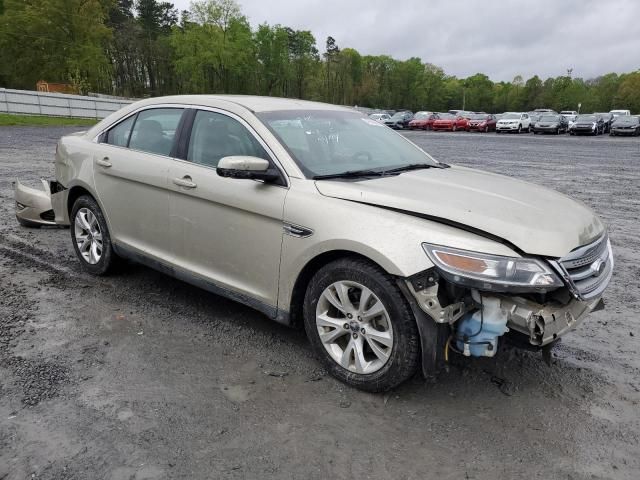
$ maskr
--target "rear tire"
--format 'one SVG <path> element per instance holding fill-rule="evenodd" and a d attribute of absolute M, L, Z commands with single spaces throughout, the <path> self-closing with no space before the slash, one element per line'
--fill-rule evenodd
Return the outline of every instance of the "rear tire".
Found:
<path fill-rule="evenodd" d="M 106 221 L 102 212 L 96 201 L 91 196 L 83 195 L 78 198 L 73 205 L 70 218 L 71 222 L 70 231 L 74 249 L 82 267 L 85 271 L 98 276 L 105 275 L 115 268 L 119 259 L 114 251 Z"/>
<path fill-rule="evenodd" d="M 346 258 L 329 263 L 315 274 L 308 286 L 304 302 L 304 322 L 306 332 L 314 351 L 329 373 L 341 381 L 356 388 L 371 392 L 386 391 L 402 383 L 415 374 L 420 360 L 420 340 L 416 321 L 409 305 L 393 278 L 376 265 L 362 259 Z M 365 304 L 359 304 L 366 294 Z"/>

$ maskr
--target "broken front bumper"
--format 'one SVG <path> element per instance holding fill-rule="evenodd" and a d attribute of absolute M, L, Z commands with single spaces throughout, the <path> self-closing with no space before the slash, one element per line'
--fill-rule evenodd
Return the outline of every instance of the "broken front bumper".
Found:
<path fill-rule="evenodd" d="M 497 296 L 500 300 L 500 306 L 508 315 L 507 326 L 511 329 L 527 336 L 531 345 L 536 346 L 544 346 L 551 343 L 581 323 L 588 313 L 602 309 L 604 305 L 602 298 L 600 297 L 587 301 L 572 299 L 566 305 L 554 304 L 542 304 L 520 297 L 509 297 Z"/>

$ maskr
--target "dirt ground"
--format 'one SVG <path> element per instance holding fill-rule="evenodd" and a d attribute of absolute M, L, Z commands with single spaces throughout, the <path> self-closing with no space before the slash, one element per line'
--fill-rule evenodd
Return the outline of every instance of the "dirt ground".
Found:
<path fill-rule="evenodd" d="M 79 271 L 67 229 L 24 229 L 15 222 L 11 181 L 17 177 L 35 185 L 40 176 L 52 176 L 55 141 L 73 128 L 0 127 L 0 479 L 167 479 L 242 478 L 501 479 L 524 478 L 565 479 L 640 479 L 640 367 L 638 318 L 640 310 L 640 138 L 585 137 L 412 132 L 406 134 L 442 161 L 486 169 L 553 187 L 591 205 L 609 226 L 617 267 L 606 297 L 607 309 L 593 314 L 555 349 L 552 367 L 545 366 L 539 354 L 505 351 L 496 360 L 479 359 L 455 366 L 433 382 L 416 378 L 387 395 L 366 394 L 344 386 L 326 375 L 314 360 L 303 333 L 271 322 L 259 313 L 134 264 L 115 276 L 95 279 Z"/>

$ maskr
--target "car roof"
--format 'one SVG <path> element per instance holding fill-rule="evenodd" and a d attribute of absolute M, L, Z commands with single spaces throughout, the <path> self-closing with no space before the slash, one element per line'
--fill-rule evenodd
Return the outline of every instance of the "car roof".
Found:
<path fill-rule="evenodd" d="M 354 112 L 352 108 L 339 106 L 325 103 L 303 100 L 286 98 L 262 96 L 240 95 L 176 95 L 174 96 L 156 97 L 142 101 L 149 105 L 171 103 L 184 104 L 188 104 L 215 107 L 220 107 L 220 103 L 232 103 L 245 108 L 253 112 L 277 111 L 292 110 L 324 110 L 347 111 Z"/>

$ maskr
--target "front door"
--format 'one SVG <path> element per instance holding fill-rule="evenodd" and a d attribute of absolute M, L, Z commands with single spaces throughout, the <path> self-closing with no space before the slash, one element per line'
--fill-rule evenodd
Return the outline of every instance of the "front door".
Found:
<path fill-rule="evenodd" d="M 233 295 L 237 295 L 248 303 L 255 301 L 274 308 L 263 310 L 275 315 L 277 302 L 279 268 L 283 231 L 283 206 L 288 189 L 284 186 L 257 181 L 224 178 L 216 174 L 216 166 L 221 158 L 234 155 L 245 155 L 261 157 L 273 162 L 264 145 L 243 121 L 223 112 L 198 110 L 194 117 L 185 158 L 173 161 L 169 173 L 169 186 L 171 193 L 169 201 L 170 227 L 176 259 L 179 266 L 198 278 L 210 281 Z"/>

